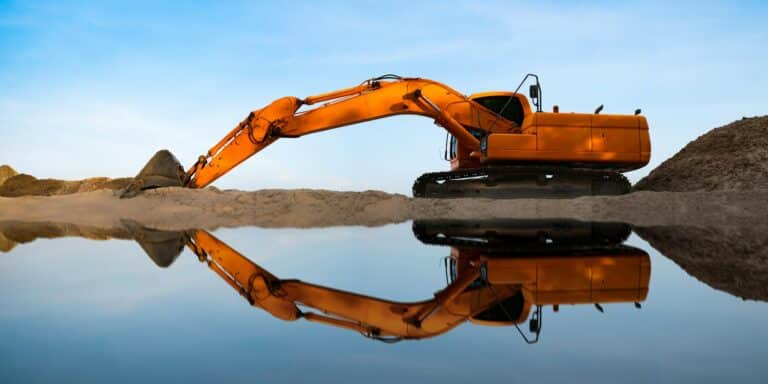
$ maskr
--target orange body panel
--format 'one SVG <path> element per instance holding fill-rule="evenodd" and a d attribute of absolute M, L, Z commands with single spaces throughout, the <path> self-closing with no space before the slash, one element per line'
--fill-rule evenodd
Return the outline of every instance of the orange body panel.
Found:
<path fill-rule="evenodd" d="M 644 254 L 635 255 L 604 255 L 588 257 L 532 257 L 493 259 L 488 260 L 488 280 L 493 284 L 521 284 L 530 296 L 532 302 L 537 305 L 571 304 L 623 302 L 637 302 L 644 301 L 647 295 L 650 275 L 650 258 Z"/>
<path fill-rule="evenodd" d="M 605 164 L 603 168 L 614 168 L 623 170 L 634 169 L 644 166 L 650 159 L 650 138 L 646 119 L 642 116 L 581 114 L 571 113 L 551 113 L 539 112 L 530 116 L 530 123 L 526 124 L 528 135 L 525 139 L 516 138 L 519 135 L 495 133 L 488 136 L 487 147 L 483 162 L 532 162 L 555 163 L 561 162 L 588 163 Z"/>

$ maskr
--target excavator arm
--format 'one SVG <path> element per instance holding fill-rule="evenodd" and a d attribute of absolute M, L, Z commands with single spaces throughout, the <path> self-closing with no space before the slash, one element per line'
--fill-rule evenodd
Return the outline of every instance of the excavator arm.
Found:
<path fill-rule="evenodd" d="M 402 78 L 391 75 L 368 80 L 357 86 L 301 99 L 294 97 L 282 97 L 261 109 L 252 112 L 186 171 L 184 183 L 187 187 L 200 188 L 205 187 L 253 155 L 281 138 L 294 138 L 317 132 L 396 115 L 409 114 L 425 116 L 434 119 L 435 123 L 444 128 L 457 139 L 459 144 L 470 150 L 479 150 L 480 143 L 478 138 L 472 135 L 470 129 L 485 131 L 513 132 L 519 129 L 515 123 L 505 119 L 487 108 L 443 84 L 430 80 L 418 78 Z M 299 111 L 303 106 L 317 106 L 315 108 Z"/>

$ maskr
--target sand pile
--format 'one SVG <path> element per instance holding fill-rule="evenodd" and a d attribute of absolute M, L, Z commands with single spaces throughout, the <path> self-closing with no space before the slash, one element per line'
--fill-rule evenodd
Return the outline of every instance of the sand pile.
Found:
<path fill-rule="evenodd" d="M 4 165 L 0 167 L 0 196 L 7 197 L 30 196 L 48 196 L 70 194 L 81 192 L 86 192 L 104 189 L 121 189 L 128 185 L 133 178 L 122 178 L 112 179 L 104 177 L 90 178 L 82 180 L 70 181 L 51 179 L 39 179 L 27 174 L 17 174 L 10 166 Z"/>
<path fill-rule="evenodd" d="M 566 218 L 596 221 L 616 221 L 643 226 L 662 225 L 709 225 L 732 224 L 749 225 L 753 222 L 765 221 L 765 208 L 768 204 L 768 191 L 746 192 L 699 192 L 685 193 L 663 192 L 641 192 L 615 197 L 583 197 L 575 199 L 528 199 L 506 200 L 478 199 L 414 199 L 401 195 L 375 191 L 347 192 L 316 190 L 302 190 L 220 191 L 209 189 L 162 188 L 148 191 L 133 199 L 119 199 L 116 191 L 105 190 L 49 197 L 30 196 L 13 198 L 0 198 L 0 221 L 53 222 L 97 226 L 118 225 L 123 218 L 148 227 L 167 230 L 247 226 L 304 228 L 352 225 L 376 226 L 416 219 L 485 219 Z"/>
<path fill-rule="evenodd" d="M 690 143 L 674 156 L 663 163 L 635 185 L 635 190 L 667 191 L 768 190 L 768 116 L 742 119 L 712 130 Z"/>
<path fill-rule="evenodd" d="M 8 179 L 18 174 L 14 169 L 7 165 L 0 165 L 0 185 L 1 185 Z"/>
<path fill-rule="evenodd" d="M 355 192 L 341 192 L 317 190 L 267 190 L 248 192 L 207 189 L 196 190 L 176 187 L 149 190 L 132 199 L 118 199 L 118 191 L 106 190 L 47 197 L 30 196 L 11 198 L 0 198 L 0 221 L 50 222 L 71 223 L 82 225 L 106 226 L 119 224 L 122 218 L 155 228 L 164 229 L 214 228 L 224 226 L 255 225 L 266 227 L 320 227 L 342 225 L 364 225 L 373 226 L 408 220 L 410 212 L 410 199 L 404 196 L 375 191 Z"/>
<path fill-rule="evenodd" d="M 768 221 L 747 226 L 689 227 L 651 227 L 634 229 L 639 235 L 662 254 L 675 262 L 689 274 L 711 287 L 745 299 L 768 301 L 768 236 L 764 236 L 768 229 Z"/>

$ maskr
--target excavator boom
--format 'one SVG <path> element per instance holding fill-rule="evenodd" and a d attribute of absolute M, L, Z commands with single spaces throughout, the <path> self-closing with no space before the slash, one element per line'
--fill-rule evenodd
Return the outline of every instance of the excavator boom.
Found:
<path fill-rule="evenodd" d="M 280 98 L 263 108 L 252 112 L 227 135 L 206 153 L 205 157 L 188 169 L 186 185 L 197 189 L 206 186 L 248 158 L 281 138 L 294 138 L 318 132 L 396 115 L 409 114 L 420 115 L 432 118 L 454 136 L 463 147 L 474 149 L 479 148 L 479 139 L 471 134 L 467 127 L 480 130 L 484 127 L 494 125 L 498 130 L 511 132 L 515 130 L 515 125 L 479 104 L 473 102 L 458 92 L 443 84 L 426 79 L 408 78 L 389 80 L 385 77 L 369 80 L 358 86 L 302 99 L 291 97 Z M 311 106 L 319 103 L 325 103 L 318 107 L 300 112 L 301 106 Z"/>

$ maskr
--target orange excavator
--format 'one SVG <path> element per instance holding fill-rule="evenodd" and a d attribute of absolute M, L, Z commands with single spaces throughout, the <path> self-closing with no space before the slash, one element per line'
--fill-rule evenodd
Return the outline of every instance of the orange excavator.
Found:
<path fill-rule="evenodd" d="M 167 149 L 156 153 L 121 196 L 131 197 L 146 189 L 169 186 L 205 187 L 253 155 L 281 138 L 291 138 L 396 115 L 410 114 L 428 117 L 447 131 L 445 157 L 451 164 L 451 171 L 428 173 L 418 177 L 413 186 L 414 197 L 480 197 L 503 198 L 532 197 L 568 197 L 582 195 L 612 195 L 629 192 L 630 184 L 621 173 L 643 167 L 649 162 L 651 149 L 647 121 L 637 109 L 633 115 L 601 114 L 602 105 L 592 113 L 560 113 L 556 105 L 551 112 L 542 112 L 542 92 L 538 76 L 529 73 L 514 92 L 487 92 L 466 96 L 441 83 L 426 79 L 387 75 L 369 79 L 356 86 L 305 98 L 283 97 L 250 114 L 186 170 Z M 536 109 L 532 109 L 527 97 L 517 91 L 530 79 L 529 95 Z"/>
<path fill-rule="evenodd" d="M 398 302 L 317 285 L 293 279 L 280 279 L 204 230 L 192 230 L 181 233 L 157 231 L 133 227 L 134 238 L 158 265 L 168 267 L 185 246 L 251 304 L 282 320 L 291 321 L 302 319 L 358 332 L 367 337 L 387 342 L 438 336 L 465 322 L 488 326 L 514 326 L 529 344 L 538 341 L 541 330 L 543 305 L 551 305 L 556 312 L 563 305 L 592 304 L 602 313 L 602 304 L 633 302 L 637 308 L 647 295 L 650 276 L 650 259 L 645 251 L 620 244 L 630 232 L 625 224 L 583 223 L 572 221 L 496 221 L 477 223 L 438 220 L 414 222 L 414 231 L 420 240 L 429 244 L 452 245 L 451 254 L 446 260 L 446 286 L 424 301 Z M 523 332 L 518 325 L 526 320 L 530 322 L 528 333 Z"/>

